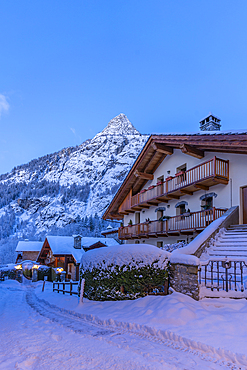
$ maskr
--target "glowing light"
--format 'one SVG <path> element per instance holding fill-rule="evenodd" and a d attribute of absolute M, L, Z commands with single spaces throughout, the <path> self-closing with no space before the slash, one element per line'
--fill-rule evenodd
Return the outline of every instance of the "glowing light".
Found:
<path fill-rule="evenodd" d="M 34 264 L 33 267 L 33 269 L 38 269 L 40 266 L 36 264 Z"/>
<path fill-rule="evenodd" d="M 59 273 L 63 272 L 64 269 L 62 268 L 57 268 L 57 272 Z"/>
<path fill-rule="evenodd" d="M 22 269 L 22 265 L 19 265 L 15 266 L 15 269 L 20 270 Z"/>

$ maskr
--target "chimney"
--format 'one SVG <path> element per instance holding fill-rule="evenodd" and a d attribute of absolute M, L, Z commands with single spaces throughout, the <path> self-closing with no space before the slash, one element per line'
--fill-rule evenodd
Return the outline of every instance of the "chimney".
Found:
<path fill-rule="evenodd" d="M 217 117 L 210 112 L 208 116 L 207 116 L 203 119 L 200 122 L 200 130 L 203 131 L 220 131 L 221 123 L 220 125 L 221 119 Z"/>
<path fill-rule="evenodd" d="M 81 236 L 79 235 L 73 235 L 74 239 L 74 248 L 77 249 L 81 249 Z"/>

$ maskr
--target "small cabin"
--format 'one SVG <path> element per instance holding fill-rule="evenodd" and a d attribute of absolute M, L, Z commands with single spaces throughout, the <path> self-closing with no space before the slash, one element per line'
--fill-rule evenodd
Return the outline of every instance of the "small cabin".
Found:
<path fill-rule="evenodd" d="M 33 241 L 25 240 L 23 241 L 19 241 L 15 250 L 17 253 L 16 263 L 20 263 L 23 261 L 27 260 L 36 261 L 37 258 L 42 248 L 43 242 Z"/>

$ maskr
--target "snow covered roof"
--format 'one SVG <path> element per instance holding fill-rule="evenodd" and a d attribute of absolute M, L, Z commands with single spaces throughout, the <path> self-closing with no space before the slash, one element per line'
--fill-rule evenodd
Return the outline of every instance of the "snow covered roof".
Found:
<path fill-rule="evenodd" d="M 76 262 L 80 262 L 82 255 L 86 252 L 82 249 L 75 249 L 74 246 L 74 238 L 71 236 L 47 236 L 47 240 L 49 244 L 52 251 L 53 255 L 59 254 L 66 255 L 72 255 L 76 261 Z"/>
<path fill-rule="evenodd" d="M 106 234 L 110 234 L 117 233 L 118 232 L 118 228 L 114 228 L 108 229 L 108 228 L 105 230 L 101 231 L 102 236 L 103 235 Z"/>
<path fill-rule="evenodd" d="M 28 241 L 24 240 L 26 241 L 19 241 L 15 250 L 16 252 L 31 251 L 40 252 L 43 244 L 43 242 L 33 241 Z"/>
<path fill-rule="evenodd" d="M 82 247 L 88 248 L 92 245 L 98 242 L 102 242 L 100 243 L 104 244 L 109 247 L 110 246 L 118 245 L 119 244 L 116 240 L 112 238 L 90 237 L 83 237 L 81 241 Z"/>
<path fill-rule="evenodd" d="M 246 129 L 244 130 L 233 130 L 217 131 L 206 131 L 188 132 L 179 132 L 161 133 L 153 133 L 152 136 L 154 135 L 161 136 L 189 136 L 204 135 L 202 136 L 209 135 L 247 135 L 247 131 Z"/>

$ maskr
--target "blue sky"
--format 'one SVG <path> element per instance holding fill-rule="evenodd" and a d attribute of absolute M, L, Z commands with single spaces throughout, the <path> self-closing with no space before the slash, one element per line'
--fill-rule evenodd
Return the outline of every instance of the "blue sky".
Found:
<path fill-rule="evenodd" d="M 40 156 L 57 151 L 65 147 L 76 145 L 100 132 L 114 116 L 124 112 L 137 129 L 143 133 L 178 131 L 198 131 L 199 121 L 211 111 L 222 119 L 222 129 L 245 129 L 247 113 L 247 1 L 195 0 L 151 0 L 92 0 L 54 1 L 0 0 L 0 172 L 8 172 L 15 166 Z"/>

